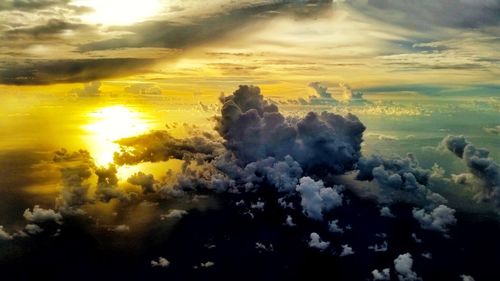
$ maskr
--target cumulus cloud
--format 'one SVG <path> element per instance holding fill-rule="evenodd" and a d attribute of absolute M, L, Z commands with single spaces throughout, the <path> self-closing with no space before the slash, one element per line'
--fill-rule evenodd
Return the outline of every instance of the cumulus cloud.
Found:
<path fill-rule="evenodd" d="M 352 247 L 348 246 L 350 245 L 344 244 L 346 245 L 341 245 L 342 249 L 341 253 L 340 254 L 341 258 L 343 256 L 353 255 L 355 253 L 352 248 Z"/>
<path fill-rule="evenodd" d="M 159 267 L 166 268 L 170 265 L 170 261 L 163 257 L 159 257 L 158 260 L 152 260 L 150 263 L 152 267 Z"/>
<path fill-rule="evenodd" d="M 500 125 L 498 125 L 494 127 L 488 127 L 484 128 L 484 131 L 487 133 L 496 135 L 500 135 Z"/>
<path fill-rule="evenodd" d="M 297 225 L 293 222 L 293 221 L 292 217 L 289 215 L 288 215 L 285 221 L 285 225 L 290 226 L 288 227 L 293 227 Z"/>
<path fill-rule="evenodd" d="M 461 276 L 460 274 L 460 278 L 463 280 L 461 281 L 475 281 L 475 280 L 472 276 L 463 274 Z"/>
<path fill-rule="evenodd" d="M 461 158 L 467 167 L 469 172 L 478 180 L 482 183 L 482 189 L 477 193 L 476 198 L 483 200 L 490 200 L 494 202 L 496 206 L 500 206 L 500 166 L 494 159 L 489 156 L 489 151 L 484 148 L 478 148 L 471 143 L 463 136 L 455 136 L 449 135 L 442 140 L 441 145 L 443 147 L 454 153 L 457 157 Z M 468 175 L 462 175 L 452 179 L 456 182 L 466 183 Z"/>
<path fill-rule="evenodd" d="M 420 224 L 423 229 L 425 229 L 443 232 L 447 232 L 450 225 L 454 225 L 457 221 L 454 215 L 456 211 L 444 205 L 440 205 L 429 212 L 424 209 L 413 208 L 412 212 L 413 216 Z"/>
<path fill-rule="evenodd" d="M 404 157 L 395 156 L 391 157 L 385 157 L 378 155 L 373 155 L 370 157 L 363 157 L 359 159 L 358 166 L 359 171 L 357 175 L 357 180 L 367 180 L 376 183 L 378 190 L 377 196 L 380 203 L 406 202 L 421 205 L 433 205 L 446 203 L 446 199 L 428 188 L 430 175 L 430 171 L 421 167 L 416 159 L 411 153 Z"/>
<path fill-rule="evenodd" d="M 129 226 L 125 224 L 123 224 L 114 226 L 108 228 L 108 231 L 117 232 L 126 232 L 130 231 L 130 226 Z"/>
<path fill-rule="evenodd" d="M 401 281 L 413 281 L 422 280 L 417 275 L 412 269 L 413 263 L 413 259 L 410 253 L 406 253 L 398 256 L 394 261 L 394 263 L 395 269 L 398 274 L 398 280 Z"/>
<path fill-rule="evenodd" d="M 34 205 L 32 212 L 29 208 L 24 211 L 23 215 L 26 220 L 30 222 L 40 224 L 38 223 L 54 222 L 58 224 L 63 224 L 63 219 L 62 214 L 51 209 L 44 209 L 39 206 L 40 205 Z"/>
<path fill-rule="evenodd" d="M 211 261 L 207 261 L 207 262 L 202 263 L 199 265 L 203 268 L 209 268 L 214 266 L 215 264 L 215 263 Z"/>
<path fill-rule="evenodd" d="M 138 172 L 129 177 L 127 180 L 130 184 L 137 185 L 141 186 L 144 194 L 154 192 L 156 191 L 154 187 L 155 182 L 156 182 L 153 175 L 151 174 L 146 175 L 142 172 Z"/>
<path fill-rule="evenodd" d="M 27 224 L 24 229 L 26 232 L 32 235 L 35 235 L 40 233 L 44 231 L 45 230 L 36 224 Z"/>
<path fill-rule="evenodd" d="M 339 87 L 341 88 L 344 102 L 349 104 L 350 105 L 363 105 L 371 103 L 363 98 L 363 93 L 360 91 L 353 91 L 351 87 L 347 84 L 343 83 L 339 83 Z"/>
<path fill-rule="evenodd" d="M 303 213 L 308 217 L 318 220 L 323 220 L 323 212 L 325 212 L 342 205 L 342 195 L 338 191 L 341 187 L 330 188 L 332 187 L 324 187 L 323 180 L 315 181 L 309 177 L 304 177 L 300 179 L 300 183 L 296 189 L 301 194 L 301 205 L 303 209 Z"/>
<path fill-rule="evenodd" d="M 188 214 L 188 212 L 184 210 L 175 209 L 171 209 L 167 214 L 163 215 L 160 216 L 162 220 L 166 219 L 170 219 L 174 218 L 179 219 Z"/>
<path fill-rule="evenodd" d="M 337 233 L 344 233 L 344 229 L 341 228 L 338 224 L 338 220 L 333 220 L 328 223 L 329 228 L 328 228 L 330 232 Z"/>
<path fill-rule="evenodd" d="M 95 172 L 98 178 L 96 191 L 96 195 L 97 199 L 103 202 L 108 202 L 113 199 L 128 200 L 127 196 L 120 190 L 118 188 L 118 182 L 119 180 L 117 176 L 117 169 L 115 165 L 110 164 L 108 167 L 101 167 L 96 169 Z"/>
<path fill-rule="evenodd" d="M 136 83 L 128 86 L 124 89 L 126 92 L 138 95 L 143 95 L 147 96 L 154 95 L 152 96 L 161 95 L 162 91 L 159 87 L 151 83 Z"/>
<path fill-rule="evenodd" d="M 373 280 L 390 280 L 390 268 L 386 268 L 381 271 L 380 271 L 376 269 L 371 272 L 373 277 Z"/>
<path fill-rule="evenodd" d="M 380 209 L 380 216 L 392 218 L 395 218 L 395 216 L 391 211 L 389 207 L 385 206 Z"/>
<path fill-rule="evenodd" d="M 317 233 L 314 232 L 310 234 L 310 239 L 308 243 L 309 247 L 310 247 L 318 249 L 322 251 L 329 247 L 330 243 L 331 242 L 322 241 L 320 237 Z"/>
<path fill-rule="evenodd" d="M 303 99 L 299 99 L 299 103 L 303 104 L 314 105 L 334 105 L 339 104 L 337 100 L 333 98 L 331 93 L 327 91 L 328 87 L 324 85 L 323 85 L 319 82 L 311 82 L 308 86 L 314 89 L 317 95 L 315 96 L 310 96 L 308 101 L 307 101 Z"/>
<path fill-rule="evenodd" d="M 102 84 L 100 81 L 91 81 L 93 82 L 86 83 L 84 84 L 82 89 L 74 89 L 72 92 L 77 94 L 80 97 L 84 97 L 82 98 L 89 97 L 96 97 L 100 96 L 101 92 L 100 88 Z"/>
<path fill-rule="evenodd" d="M 10 240 L 14 238 L 10 235 L 10 234 L 5 231 L 3 226 L 0 225 L 0 240 Z"/>
<path fill-rule="evenodd" d="M 320 114 L 310 112 L 303 118 L 285 118 L 278 110 L 277 106 L 264 100 L 258 87 L 248 86 L 242 86 L 231 95 L 220 99 L 223 103 L 222 116 L 218 117 L 216 129 L 225 140 L 225 146 L 236 155 L 239 161 L 244 164 L 271 156 L 281 160 L 288 154 L 300 163 L 303 169 L 325 169 L 332 173 L 341 173 L 352 169 L 360 155 L 360 147 L 362 140 L 362 134 L 365 128 L 358 118 L 350 114 L 344 117 L 332 113 L 324 112 Z"/>

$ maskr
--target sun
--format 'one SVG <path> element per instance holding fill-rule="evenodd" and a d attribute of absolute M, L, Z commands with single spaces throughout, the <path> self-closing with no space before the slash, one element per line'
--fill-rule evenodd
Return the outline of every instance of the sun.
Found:
<path fill-rule="evenodd" d="M 102 166 L 113 163 L 113 156 L 115 152 L 119 151 L 119 145 L 115 143 L 116 140 L 145 133 L 151 128 L 146 119 L 139 113 L 121 105 L 116 105 L 99 109 L 88 114 L 89 122 L 83 127 L 87 134 L 86 138 L 89 145 L 89 149 L 97 164 Z"/>
<path fill-rule="evenodd" d="M 90 7 L 92 11 L 84 15 L 83 19 L 91 23 L 110 25 L 128 25 L 145 20 L 155 15 L 160 11 L 161 5 L 159 0 L 76 0 L 72 3 L 79 6 Z"/>

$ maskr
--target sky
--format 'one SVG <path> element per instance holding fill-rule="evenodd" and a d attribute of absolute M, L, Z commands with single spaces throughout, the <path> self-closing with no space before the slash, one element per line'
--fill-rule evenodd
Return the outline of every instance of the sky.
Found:
<path fill-rule="evenodd" d="M 4 0 L 0 2 L 0 256 L 0 273 L 7 278 L 65 280 L 70 274 L 80 281 L 96 276 L 129 280 L 235 280 L 302 280 L 328 274 L 337 280 L 495 280 L 500 278 L 495 266 L 500 260 L 500 149 L 500 0 L 211 0 Z"/>

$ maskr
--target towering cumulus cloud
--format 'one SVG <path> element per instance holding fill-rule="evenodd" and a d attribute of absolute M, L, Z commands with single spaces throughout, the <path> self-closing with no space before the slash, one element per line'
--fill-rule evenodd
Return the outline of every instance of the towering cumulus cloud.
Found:
<path fill-rule="evenodd" d="M 490 200 L 494 202 L 498 208 L 500 205 L 500 166 L 493 158 L 489 157 L 489 151 L 484 148 L 478 148 L 471 143 L 463 136 L 454 136 L 450 135 L 442 139 L 441 146 L 447 149 L 463 160 L 469 171 L 474 178 L 478 179 L 482 186 L 477 195 L 478 198 L 482 200 Z M 461 178 L 460 183 L 467 183 L 467 176 L 462 174 L 454 178 Z"/>
<path fill-rule="evenodd" d="M 356 116 L 349 114 L 345 117 L 327 112 L 319 113 L 309 112 L 304 118 L 286 118 L 278 111 L 278 107 L 265 101 L 258 87 L 248 86 L 241 86 L 232 95 L 220 98 L 223 104 L 222 115 L 218 117 L 216 129 L 225 140 L 225 146 L 234 153 L 240 164 L 246 164 L 270 156 L 281 160 L 287 155 L 292 156 L 306 171 L 325 172 L 339 174 L 352 169 L 360 156 L 360 147 L 365 127 Z"/>

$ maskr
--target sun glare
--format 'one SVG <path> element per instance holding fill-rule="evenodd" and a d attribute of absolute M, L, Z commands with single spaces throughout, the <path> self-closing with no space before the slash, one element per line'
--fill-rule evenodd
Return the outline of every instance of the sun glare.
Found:
<path fill-rule="evenodd" d="M 75 5 L 88 7 L 94 10 L 83 16 L 83 19 L 89 22 L 94 23 L 110 25 L 128 25 L 142 21 L 158 13 L 161 6 L 159 0 L 77 0 L 73 2 Z"/>
<path fill-rule="evenodd" d="M 119 139 L 138 135 L 146 132 L 150 128 L 149 124 L 140 113 L 133 111 L 122 105 L 118 106 L 106 107 L 89 113 L 89 123 L 83 127 L 87 131 L 90 144 L 89 149 L 95 160 L 98 165 L 106 165 L 113 162 L 113 154 L 119 150 L 119 146 L 114 141 Z"/>

